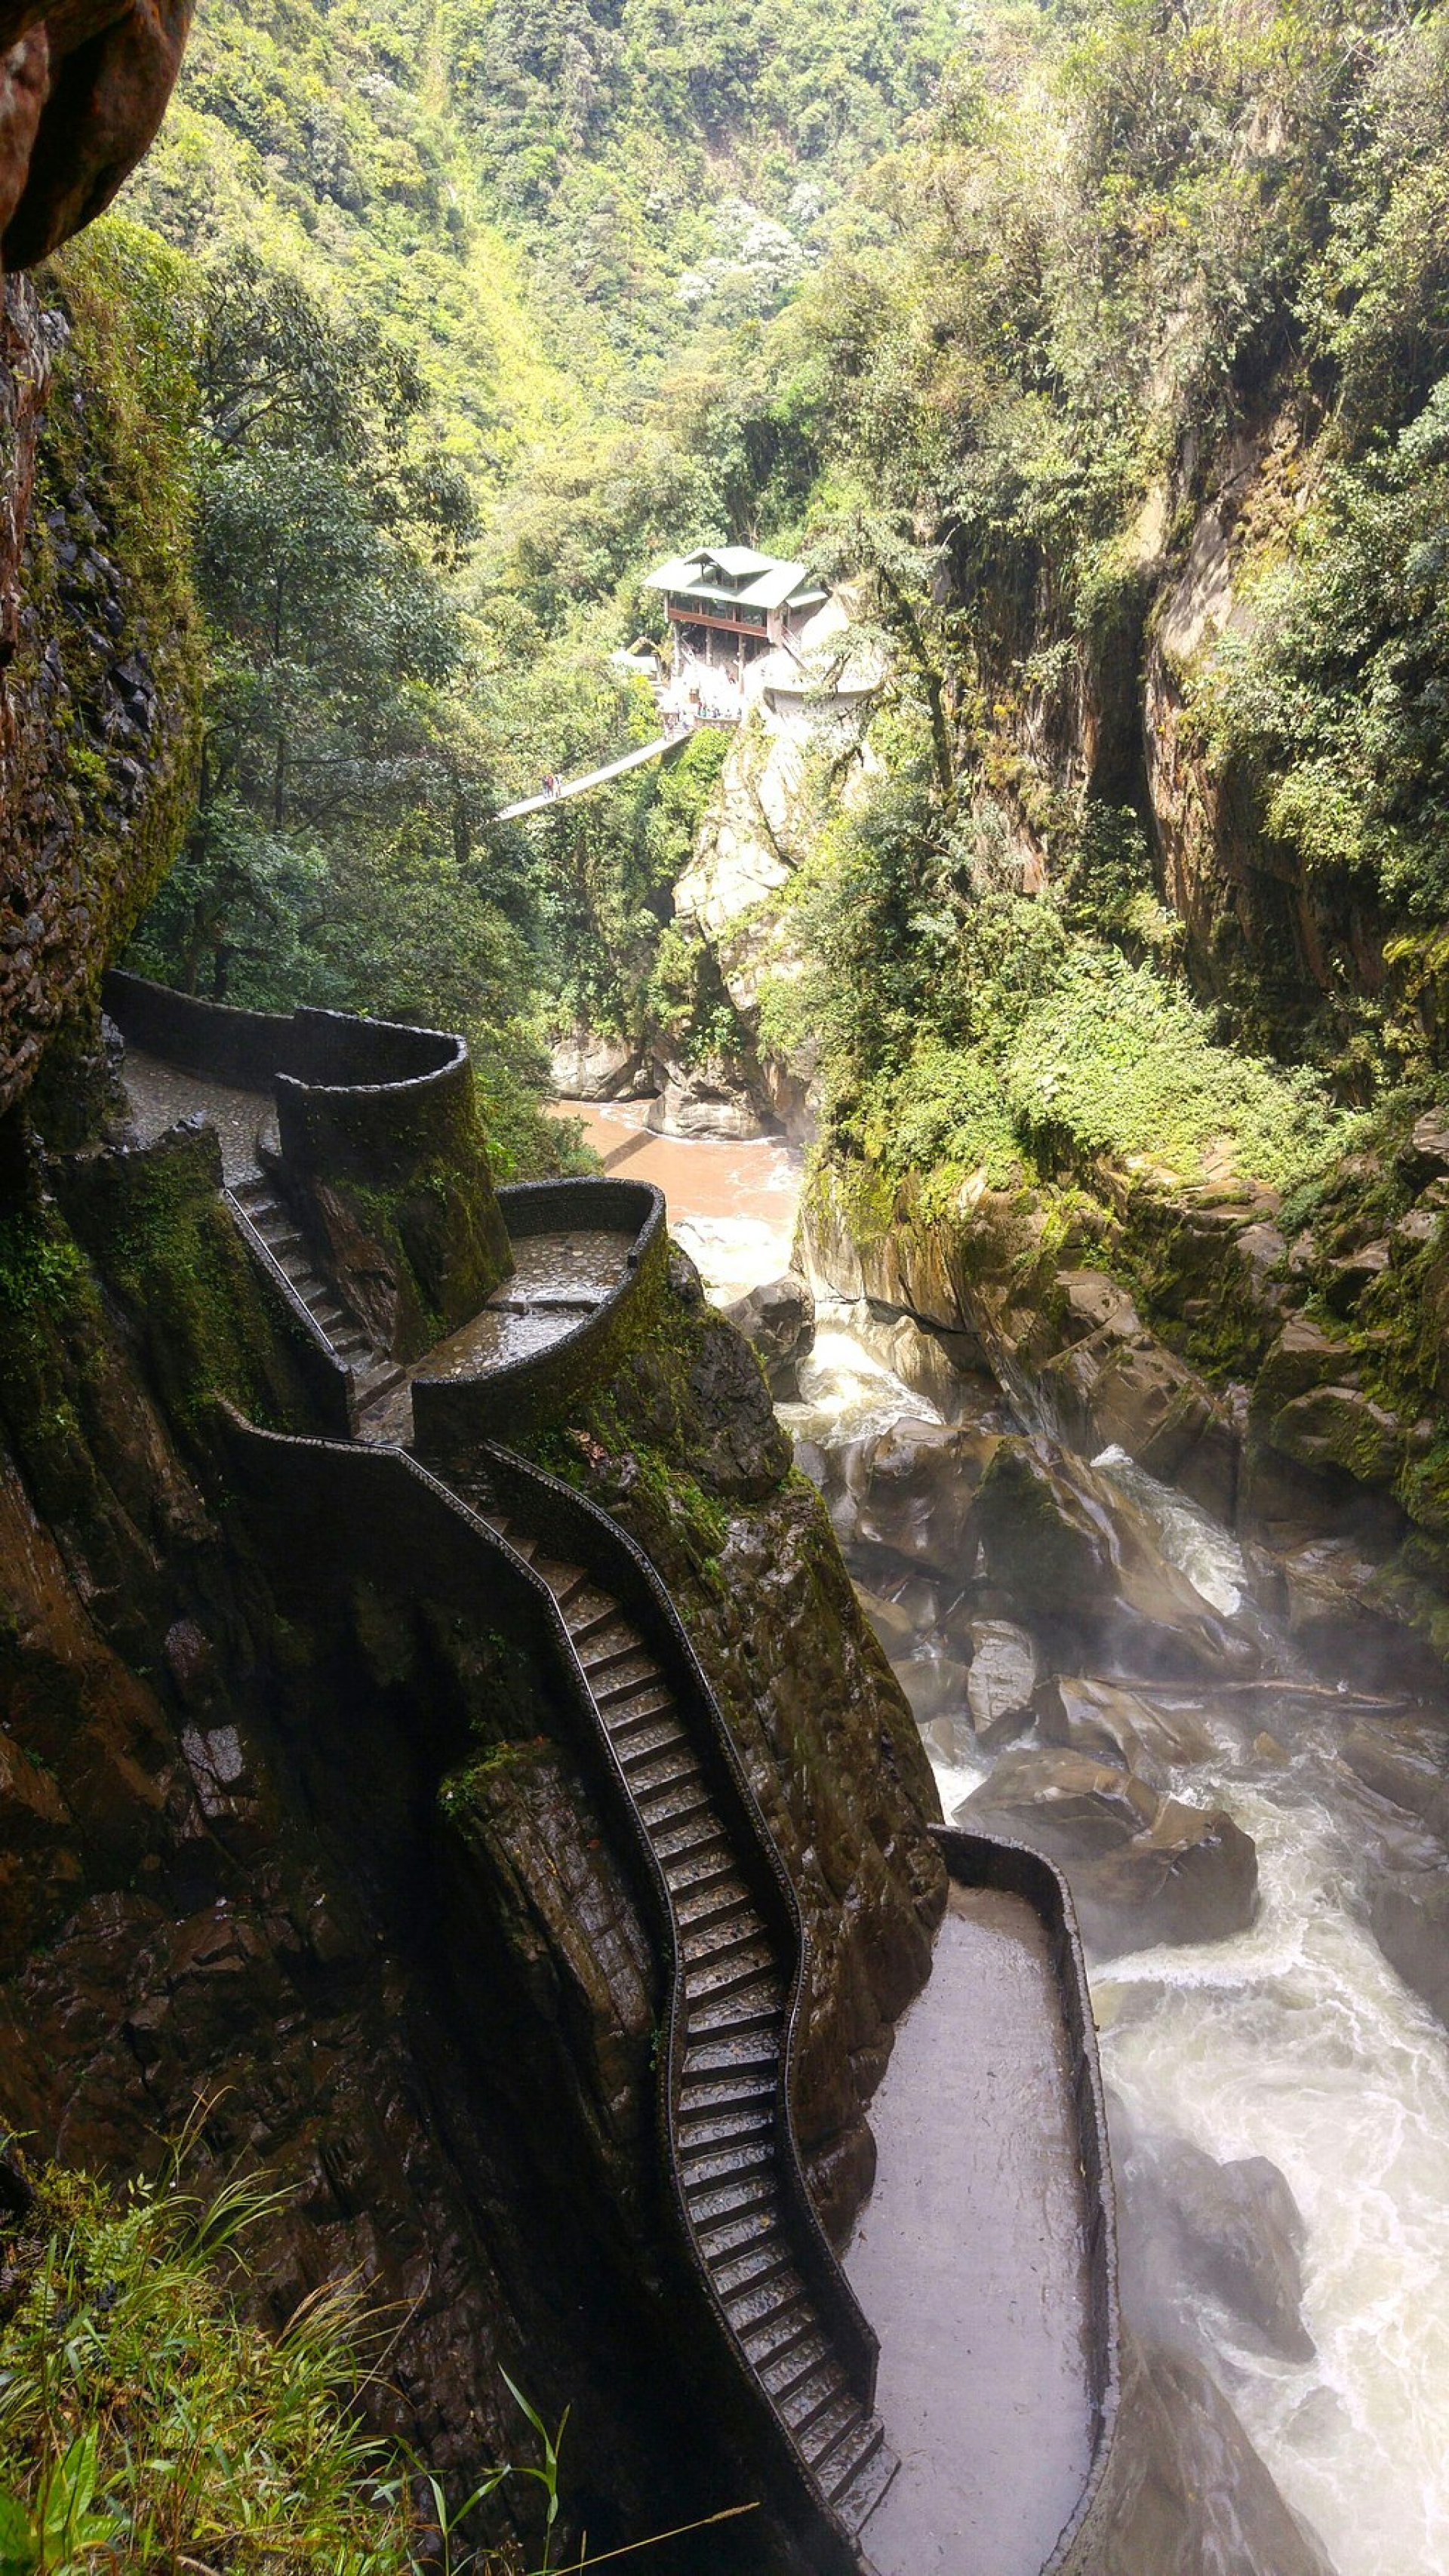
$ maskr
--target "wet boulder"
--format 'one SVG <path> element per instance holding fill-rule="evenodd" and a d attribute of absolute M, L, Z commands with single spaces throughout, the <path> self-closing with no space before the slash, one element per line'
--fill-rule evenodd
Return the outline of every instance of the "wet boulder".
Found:
<path fill-rule="evenodd" d="M 1039 1669 L 1036 1649 L 1028 1632 L 1010 1621 L 978 1620 L 971 1624 L 972 1656 L 965 1695 L 976 1740 L 989 1746 L 1010 1740 L 1030 1727 Z"/>
<path fill-rule="evenodd" d="M 1037 1727 L 1044 1740 L 1123 1767 L 1158 1789 L 1165 1787 L 1171 1769 L 1211 1762 L 1217 1749 L 1207 1728 L 1191 1710 L 1162 1708 L 1135 1692 L 1099 1680 L 1056 1676 L 1037 1692 L 1035 1711 Z"/>
<path fill-rule="evenodd" d="M 1112 2106 L 1113 2158 L 1121 2210 L 1122 2297 L 1128 2320 L 1142 2331 L 1166 2330 L 1173 2341 L 1196 2339 L 1203 2297 L 1229 2310 L 1248 2342 L 1289 2362 L 1306 2363 L 1316 2351 L 1303 2319 L 1305 2226 L 1291 2189 L 1278 2167 L 1262 2156 L 1220 2162 L 1184 2137 L 1136 2134 L 1115 2101 Z"/>
<path fill-rule="evenodd" d="M 992 1580 L 1016 1600 L 1047 1614 L 1096 1615 L 1117 1590 L 1115 1554 L 1110 1516 L 1024 1439 L 1003 1439 L 987 1467 L 977 1499 L 975 1523 Z"/>
<path fill-rule="evenodd" d="M 973 1516 L 975 1492 L 997 1446 L 995 1436 L 910 1418 L 848 1446 L 839 1459 L 840 1490 L 831 1492 L 832 1514 L 838 1532 L 852 1545 L 875 1550 L 959 1582 L 969 1578 L 977 1553 Z"/>
<path fill-rule="evenodd" d="M 810 1288 L 797 1274 L 790 1272 L 749 1292 L 725 1310 L 728 1319 L 750 1344 L 760 1359 L 773 1395 L 783 1402 L 799 1398 L 798 1365 L 812 1350 L 815 1337 L 815 1304 Z"/>
<path fill-rule="evenodd" d="M 947 1657 L 920 1654 L 893 1663 L 894 1674 L 906 1696 L 918 1725 L 926 1729 L 938 1718 L 951 1716 L 966 1706 L 969 1678 L 967 1668 Z"/>
<path fill-rule="evenodd" d="M 994 1823 L 1010 1838 L 1024 1841 L 1063 1861 L 1082 1861 L 1125 1845 L 1156 1822 L 1160 1802 L 1152 1790 L 1121 1769 L 1070 1751 L 1020 1750 L 1003 1756 L 985 1783 L 957 1810 L 955 1822 L 988 1831 Z"/>
<path fill-rule="evenodd" d="M 1077 1660 L 1077 1648 L 1090 1645 L 1094 1662 L 1110 1654 L 1127 1672 L 1184 1674 L 1255 1670 L 1260 1656 L 1249 1633 L 1224 1621 L 1163 1552 L 1148 1514 L 1106 1476 L 1024 1439 L 1001 1439 L 983 1475 L 973 1520 L 989 1574 L 1011 1608 L 1037 1628 L 1050 1622 L 1062 1661 Z"/>
<path fill-rule="evenodd" d="M 1250 1927 L 1257 1911 L 1258 1877 L 1256 1845 L 1223 1811 L 1203 1809 L 1164 1799 L 1152 1826 L 1120 1850 L 1104 1855 L 1075 1887 L 1087 1937 L 1099 1955 L 1110 1956 L 1138 1947 L 1190 1945 L 1230 1939 Z"/>
<path fill-rule="evenodd" d="M 1090 1945 L 1102 1957 L 1161 1943 L 1192 1944 L 1229 1938 L 1251 1925 L 1257 1904 L 1257 1854 L 1252 1840 L 1224 1813 L 1160 1797 L 1147 1783 L 1118 1767 L 1072 1751 L 1028 1750 L 1008 1754 L 956 1812 L 954 1821 L 972 1830 L 997 1833 L 1042 1851 L 1065 1867 Z"/>
<path fill-rule="evenodd" d="M 1124 2342 L 1119 2428 L 1103 2503 L 1101 2542 L 1093 2556 L 1095 2576 L 1334 2576 L 1318 2542 L 1287 2504 L 1233 2409 L 1206 2370 L 1189 2355 L 1127 2335 Z"/>
<path fill-rule="evenodd" d="M 1430 1744 L 1423 1731 L 1389 1727 L 1383 1723 L 1362 1725 L 1351 1728 L 1338 1747 L 1340 1759 L 1371 1792 L 1418 1818 L 1442 1841 L 1449 1845 L 1449 1760 L 1441 1746 Z"/>
<path fill-rule="evenodd" d="M 1373 1933 L 1390 1964 L 1445 2025 L 1449 2027 L 1449 1869 L 1437 1867 L 1376 1873 L 1370 1887 L 1369 1916 Z"/>
<path fill-rule="evenodd" d="M 1404 1432 L 1398 1418 L 1353 1386 L 1321 1385 L 1287 1403 L 1274 1417 L 1268 1435 L 1277 1449 L 1296 1462 L 1319 1471 L 1339 1469 L 1366 1486 L 1391 1486 L 1404 1454 Z"/>

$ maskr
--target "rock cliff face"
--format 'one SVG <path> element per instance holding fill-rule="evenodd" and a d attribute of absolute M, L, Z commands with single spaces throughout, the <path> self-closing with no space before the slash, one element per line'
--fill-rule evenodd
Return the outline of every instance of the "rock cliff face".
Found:
<path fill-rule="evenodd" d="M 47 255 L 105 208 L 153 140 L 176 79 L 193 11 L 192 0 L 6 0 L 0 11 L 0 263 L 9 271 L 25 268 Z"/>
<path fill-rule="evenodd" d="M 167 422 L 147 412 L 148 335 L 128 301 L 125 270 L 110 247 L 88 243 L 75 249 L 39 295 L 25 279 L 5 282 L 0 344 L 0 1114 L 28 1090 L 62 1026 L 70 1059 L 96 1054 L 100 974 L 139 916 L 176 853 L 195 753 L 201 639 L 183 552 L 173 541 L 187 509 L 184 476 Z"/>
<path fill-rule="evenodd" d="M 280 2318 L 318 2280 L 358 2270 L 400 2321 L 378 2414 L 446 2474 L 505 2449 L 499 2361 L 555 2416 L 571 2402 L 569 2499 L 598 2547 L 745 2496 L 748 2473 L 693 2388 L 653 2135 L 652 2059 L 659 1964 L 540 1672 L 495 1630 L 486 1601 L 462 1624 L 417 1598 L 324 1579 L 325 1548 L 275 1581 L 232 1488 L 216 1397 L 277 1428 L 307 1428 L 307 1394 L 216 1194 L 218 1156 L 207 1131 L 181 1129 L 151 1148 L 34 1159 L 0 1211 L 0 1330 L 9 1359 L 0 1411 L 0 2118 L 67 2160 L 117 2170 L 148 2164 L 201 2097 L 204 2160 L 263 2164 L 290 2190 L 265 2244 L 257 2294 Z M 856 2207 L 871 2161 L 862 2115 L 899 2011 L 924 1976 L 940 1871 L 924 1827 L 936 1803 L 913 1724 L 855 1605 L 815 1497 L 794 1481 L 756 1361 L 679 1265 L 660 1338 L 631 1353 L 556 1442 L 557 1462 L 605 1496 L 650 1548 L 670 1581 L 797 1879 L 815 1943 L 816 2009 L 798 2110 L 826 2209 L 838 2223 Z"/>
<path fill-rule="evenodd" d="M 1444 1201 L 1449 1200 L 1449 1135 L 1437 1115 L 1388 1117 L 1376 1143 L 1322 1191 L 1311 1224 L 1287 1222 L 1274 1194 L 1229 1185 L 1186 1190 L 1101 1169 L 1095 1190 L 994 1192 L 977 1180 L 927 1214 L 914 1185 L 883 1191 L 857 1168 L 819 1168 L 806 1195 L 802 1255 L 816 1289 L 862 1302 L 900 1373 L 939 1403 L 961 1371 L 990 1370 L 1026 1417 L 1087 1458 L 1115 1446 L 1160 1479 L 1177 1485 L 1251 1543 L 1266 1603 L 1309 1646 L 1329 1651 L 1363 1680 L 1449 1652 L 1449 1560 L 1445 1554 L 1442 1346 L 1436 1323 L 1446 1307 Z"/>

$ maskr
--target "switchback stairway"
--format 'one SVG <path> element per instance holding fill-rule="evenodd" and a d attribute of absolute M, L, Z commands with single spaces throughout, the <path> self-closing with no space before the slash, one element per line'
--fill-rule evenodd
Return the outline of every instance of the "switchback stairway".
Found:
<path fill-rule="evenodd" d="M 233 1209 L 279 1270 L 310 1317 L 322 1343 L 350 1383 L 353 1407 L 360 1412 L 398 1384 L 403 1371 L 378 1349 L 332 1285 L 318 1274 L 299 1226 L 283 1202 L 277 1184 L 262 1172 L 232 1182 L 227 1193 Z"/>
<path fill-rule="evenodd" d="M 796 2258 L 794 2215 L 781 2186 L 781 2157 L 795 2157 L 785 2092 L 789 1965 L 753 1896 L 737 1845 L 712 1789 L 677 1695 L 642 1629 L 584 1565 L 552 1557 L 517 1513 L 484 1507 L 479 1516 L 545 1584 L 556 1603 L 597 1715 L 668 1894 L 682 1994 L 682 2047 L 671 2073 L 667 2114 L 685 2223 L 734 2347 L 786 2434 L 809 2489 L 851 2536 L 857 2535 L 889 2485 L 897 2465 L 867 2400 L 853 2381 Z"/>

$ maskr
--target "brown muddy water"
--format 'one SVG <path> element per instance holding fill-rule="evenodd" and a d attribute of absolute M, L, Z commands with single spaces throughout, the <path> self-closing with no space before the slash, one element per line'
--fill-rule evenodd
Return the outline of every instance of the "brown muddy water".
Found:
<path fill-rule="evenodd" d="M 552 1104 L 555 1115 L 582 1120 L 586 1137 L 610 1177 L 641 1180 L 658 1186 L 667 1198 L 671 1233 L 697 1263 L 711 1297 L 724 1304 L 788 1269 L 804 1160 L 802 1152 L 770 1138 L 736 1142 L 667 1138 L 651 1134 L 645 1125 L 649 1102 L 602 1103 L 559 1101 Z"/>

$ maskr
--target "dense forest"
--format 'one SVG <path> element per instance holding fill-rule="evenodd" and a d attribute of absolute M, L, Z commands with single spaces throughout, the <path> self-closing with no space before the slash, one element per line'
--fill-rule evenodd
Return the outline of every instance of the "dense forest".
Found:
<path fill-rule="evenodd" d="M 467 1022 L 488 1070 L 505 1161 L 557 1152 L 528 1109 L 545 1075 L 537 1037 L 565 1023 L 659 1031 L 686 1054 L 824 1039 L 826 1112 L 839 1136 L 899 1167 L 1030 1164 L 1034 1128 L 1185 1162 L 1231 1124 L 1247 1167 L 1281 1181 L 1317 1157 L 1338 1113 L 1422 1073 L 1436 1043 L 1445 641 L 1438 575 L 1445 463 L 1445 12 L 1383 7 L 1081 5 L 976 9 L 952 46 L 944 13 L 853 12 L 823 4 L 786 11 L 332 11 L 206 12 L 167 131 L 127 194 L 107 252 L 167 314 L 185 381 L 198 580 L 211 640 L 200 808 L 139 957 L 193 989 L 244 1001 L 310 996 Z M 744 1030 L 713 960 L 672 923 L 672 892 L 719 771 L 718 739 L 527 836 L 487 825 L 503 798 L 645 735 L 651 710 L 607 660 L 651 621 L 639 579 L 660 550 L 697 537 L 747 536 L 843 581 L 889 652 L 868 716 L 876 784 L 845 821 L 824 777 L 783 903 L 785 965 Z M 1310 975 L 1244 907 L 1194 921 L 1190 858 L 1167 850 L 1133 692 L 1149 659 L 1176 757 L 1256 865 L 1301 879 L 1330 917 Z M 1205 502 L 1227 489 L 1232 614 L 1175 643 L 1160 606 L 1164 568 L 1189 560 Z"/>

